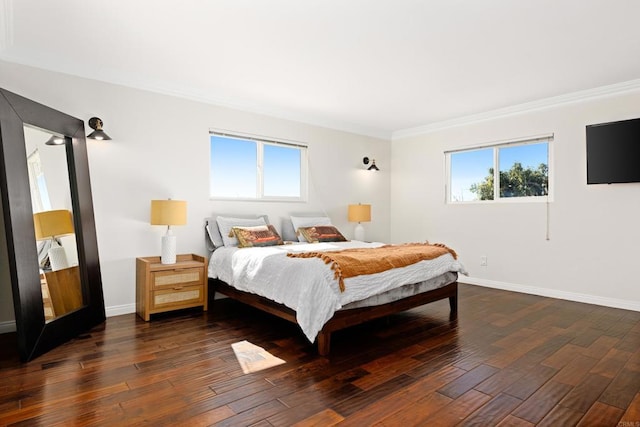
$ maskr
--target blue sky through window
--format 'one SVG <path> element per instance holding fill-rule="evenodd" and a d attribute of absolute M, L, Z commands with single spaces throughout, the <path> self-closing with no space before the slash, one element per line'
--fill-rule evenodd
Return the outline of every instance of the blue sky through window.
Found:
<path fill-rule="evenodd" d="M 502 171 L 509 170 L 515 162 L 520 162 L 525 169 L 530 168 L 536 170 L 541 163 L 548 164 L 548 143 L 544 143 L 528 144 L 524 145 L 510 146 L 500 148 L 499 156 L 500 158 L 500 170 Z"/>
<path fill-rule="evenodd" d="M 477 196 L 469 190 L 473 183 L 480 183 L 488 174 L 490 169 L 493 165 L 493 149 L 487 148 L 485 149 L 464 151 L 455 153 L 451 153 L 450 171 L 451 181 L 451 201 L 469 201 L 476 200 Z"/>
<path fill-rule="evenodd" d="M 450 170 L 451 184 L 450 201 L 470 201 L 477 200 L 477 195 L 469 190 L 473 183 L 481 183 L 489 173 L 489 169 L 493 167 L 494 147 L 489 147 L 484 149 L 461 151 L 450 154 Z M 537 169 L 541 163 L 548 165 L 548 142 L 496 147 L 499 151 L 499 170 L 504 171 L 509 170 L 518 161 L 525 168 Z"/>
<path fill-rule="evenodd" d="M 257 147 L 254 141 L 244 140 L 211 135 L 210 175 L 210 186 L 211 196 L 220 197 L 255 198 L 257 194 Z"/>
<path fill-rule="evenodd" d="M 300 195 L 301 153 L 298 148 L 281 146 L 266 144 L 264 147 L 264 170 L 263 174 L 264 178 L 264 195 L 270 197 L 299 197 Z M 298 179 L 291 179 L 297 177 Z"/>
<path fill-rule="evenodd" d="M 302 198 L 301 188 L 302 164 L 302 147 L 273 144 L 239 137 L 228 137 L 217 135 L 210 135 L 211 150 L 210 167 L 210 193 L 211 197 L 230 198 L 246 198 L 253 199 L 265 197 L 274 198 Z M 261 195 L 259 191 L 259 179 L 261 179 L 263 191 Z M 261 150 L 263 159 L 258 158 Z"/>

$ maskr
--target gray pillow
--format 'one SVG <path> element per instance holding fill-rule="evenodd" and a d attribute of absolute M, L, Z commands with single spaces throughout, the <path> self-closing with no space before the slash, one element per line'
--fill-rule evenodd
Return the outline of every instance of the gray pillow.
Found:
<path fill-rule="evenodd" d="M 299 235 L 297 237 L 298 242 L 306 242 L 306 238 L 298 233 L 298 229 L 302 227 L 310 227 L 320 225 L 332 225 L 329 217 L 325 216 L 290 216 L 294 232 Z"/>
<path fill-rule="evenodd" d="M 225 242 L 222 236 L 222 232 L 219 227 L 217 220 L 218 217 L 231 218 L 237 219 L 241 222 L 248 220 L 256 220 L 260 221 L 258 225 L 269 224 L 268 215 L 262 215 L 232 214 L 227 215 L 215 215 L 211 217 L 205 218 L 205 240 L 210 251 L 213 251 L 217 248 L 225 246 Z M 229 227 L 225 234 L 228 235 L 231 228 Z M 235 225 L 244 226 L 239 223 L 237 224 L 232 224 L 231 227 Z M 234 246 L 237 246 L 237 239 L 236 241 Z M 234 241 L 230 241 L 231 244 Z"/>

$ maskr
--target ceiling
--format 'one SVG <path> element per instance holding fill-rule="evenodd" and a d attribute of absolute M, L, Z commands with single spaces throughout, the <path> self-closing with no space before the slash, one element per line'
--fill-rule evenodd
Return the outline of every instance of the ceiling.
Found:
<path fill-rule="evenodd" d="M 622 83 L 640 88 L 640 0 L 329 0 L 113 0 L 99 2 L 94 0 L 1 0 L 0 13 L 0 59 L 46 69 L 221 105 L 386 138 L 414 129 L 556 97 Z"/>

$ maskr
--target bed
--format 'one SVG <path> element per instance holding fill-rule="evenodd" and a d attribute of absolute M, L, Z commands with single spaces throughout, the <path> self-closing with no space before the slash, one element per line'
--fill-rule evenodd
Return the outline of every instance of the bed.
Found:
<path fill-rule="evenodd" d="M 465 273 L 464 268 L 452 250 L 443 245 L 437 247 L 423 243 L 416 244 L 420 252 L 436 251 L 428 257 L 392 268 L 383 267 L 360 274 L 364 262 L 354 258 L 353 264 L 357 271 L 349 271 L 349 262 L 354 256 L 390 260 L 391 256 L 379 256 L 386 251 L 415 250 L 407 245 L 388 245 L 372 242 L 322 240 L 308 243 L 286 231 L 286 224 L 281 227 L 288 244 L 265 244 L 264 232 L 254 242 L 256 246 L 240 247 L 225 236 L 231 237 L 238 228 L 257 229 L 268 223 L 268 217 L 262 216 L 241 219 L 237 216 L 219 216 L 205 219 L 208 246 L 211 251 L 208 272 L 211 295 L 221 294 L 298 324 L 309 341 L 317 341 L 319 355 L 329 355 L 331 334 L 335 331 L 432 302 L 448 298 L 451 310 L 450 319 L 457 316 L 457 273 Z M 218 223 L 221 217 L 230 221 Z M 292 229 L 302 230 L 298 223 Z M 317 217 L 308 221 L 318 221 Z"/>

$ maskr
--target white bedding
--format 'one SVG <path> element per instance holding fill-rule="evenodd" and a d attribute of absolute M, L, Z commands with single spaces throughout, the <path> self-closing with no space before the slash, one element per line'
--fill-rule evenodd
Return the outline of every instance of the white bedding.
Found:
<path fill-rule="evenodd" d="M 334 312 L 347 304 L 408 284 L 418 283 L 448 272 L 466 273 L 461 263 L 448 254 L 443 255 L 435 259 L 370 275 L 363 275 L 345 279 L 345 291 L 341 293 L 332 269 L 319 258 L 293 258 L 285 256 L 287 252 L 326 251 L 360 247 L 378 247 L 384 244 L 352 241 L 329 243 L 299 244 L 254 248 L 223 247 L 214 251 L 209 262 L 208 273 L 209 277 L 219 279 L 240 290 L 257 294 L 284 305 L 296 311 L 297 321 L 307 338 L 313 342 L 325 323 L 333 316 Z"/>

